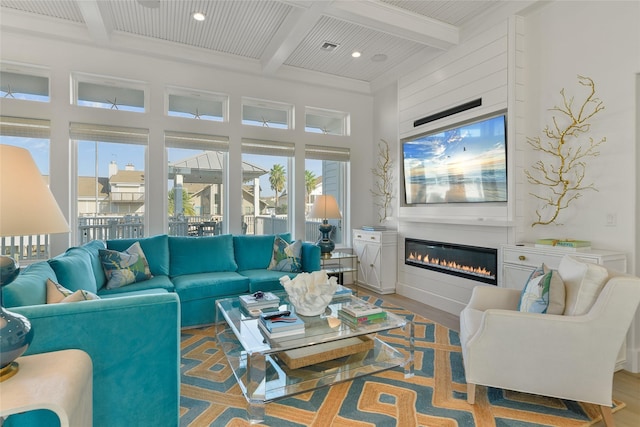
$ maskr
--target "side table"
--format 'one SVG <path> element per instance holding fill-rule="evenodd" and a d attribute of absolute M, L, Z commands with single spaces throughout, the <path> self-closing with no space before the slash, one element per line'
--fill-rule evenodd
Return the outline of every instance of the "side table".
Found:
<path fill-rule="evenodd" d="M 88 354 L 80 350 L 71 349 L 20 357 L 16 360 L 20 366 L 17 374 L 0 384 L 0 416 L 5 417 L 11 415 L 34 410 L 45 409 L 53 411 L 60 419 L 61 427 L 86 427 L 92 425 L 92 377 L 93 373 L 92 362 Z"/>

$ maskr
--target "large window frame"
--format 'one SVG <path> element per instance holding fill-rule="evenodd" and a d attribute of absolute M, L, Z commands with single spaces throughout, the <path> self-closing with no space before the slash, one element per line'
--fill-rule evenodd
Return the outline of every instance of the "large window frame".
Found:
<path fill-rule="evenodd" d="M 72 228 L 73 238 L 76 244 L 82 244 L 95 239 L 105 240 L 110 239 L 143 237 L 145 234 L 149 188 L 144 179 L 147 175 L 148 159 L 147 155 L 149 134 L 148 129 L 85 123 L 71 122 L 69 129 L 70 138 L 73 143 L 76 161 L 74 178 L 72 184 L 75 189 L 72 193 L 75 201 L 72 210 L 75 224 Z M 94 143 L 97 157 L 98 144 L 117 144 L 139 146 L 143 148 L 141 158 L 144 163 L 142 170 L 134 169 L 130 175 L 142 177 L 137 184 L 134 179 L 130 182 L 122 182 L 122 189 L 136 190 L 136 185 L 138 191 L 113 191 L 111 179 L 113 159 L 102 159 L 109 162 L 107 176 L 100 181 L 99 158 L 94 161 L 96 187 L 102 185 L 109 190 L 109 199 L 105 202 L 109 204 L 109 211 L 113 210 L 111 204 L 124 203 L 136 208 L 136 212 L 123 214 L 119 205 L 116 213 L 106 212 L 95 212 L 91 215 L 80 217 L 79 204 L 81 200 L 79 195 L 80 173 L 78 165 L 83 160 L 79 154 L 82 145 Z M 129 163 L 132 159 L 117 159 Z M 123 170 L 130 172 L 127 164 Z M 97 195 L 94 203 L 98 204 L 99 200 Z M 142 185 L 144 191 L 139 191 Z M 118 173 L 122 171 L 118 166 Z"/>
<path fill-rule="evenodd" d="M 173 215 L 168 211 L 169 235 L 188 235 L 197 236 L 221 234 L 228 231 L 228 221 L 224 221 L 228 214 L 227 202 L 228 184 L 228 155 L 229 141 L 227 136 L 210 135 L 173 131 L 165 131 L 165 148 L 167 152 L 167 177 L 169 181 L 167 187 L 167 198 L 173 197 Z M 190 184 L 201 184 L 203 193 L 209 193 L 211 211 L 204 212 L 201 199 L 201 211 L 187 212 L 183 204 L 184 197 L 175 198 L 188 188 Z M 185 154 L 191 154 L 186 158 L 182 158 L 178 161 L 172 161 L 172 150 L 185 150 Z M 215 169 L 202 168 L 202 166 L 216 166 L 220 165 L 219 177 Z"/>

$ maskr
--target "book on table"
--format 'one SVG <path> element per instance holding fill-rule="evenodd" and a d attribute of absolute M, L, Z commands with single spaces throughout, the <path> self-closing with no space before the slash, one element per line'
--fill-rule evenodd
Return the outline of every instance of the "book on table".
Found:
<path fill-rule="evenodd" d="M 383 312 L 382 308 L 370 303 L 363 300 L 353 301 L 345 303 L 341 306 L 341 310 L 350 315 L 357 318 Z"/>
<path fill-rule="evenodd" d="M 280 306 L 280 298 L 274 294 L 270 292 L 264 292 L 262 296 L 258 298 L 254 294 L 240 295 L 239 298 L 242 306 L 249 310 L 252 309 L 258 309 L 276 307 Z"/>
<path fill-rule="evenodd" d="M 335 291 L 334 295 L 334 299 L 339 298 L 350 297 L 353 293 L 351 289 L 346 287 L 342 285 L 337 285 L 336 291 Z"/>
<path fill-rule="evenodd" d="M 293 313 L 289 314 L 290 315 L 271 318 L 265 318 L 269 314 L 262 314 L 259 318 L 258 325 L 267 336 L 271 338 L 301 334 L 305 333 L 305 325 L 303 321 Z"/>
<path fill-rule="evenodd" d="M 346 321 L 352 325 L 363 325 L 375 323 L 380 323 L 386 321 L 387 317 L 386 311 L 382 311 L 378 313 L 360 316 L 354 316 L 346 312 L 342 309 L 338 309 L 338 317 L 343 320 Z"/>

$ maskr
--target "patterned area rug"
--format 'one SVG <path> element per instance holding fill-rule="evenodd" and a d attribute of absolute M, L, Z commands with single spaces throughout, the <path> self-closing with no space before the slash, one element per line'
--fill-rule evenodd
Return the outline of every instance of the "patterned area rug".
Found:
<path fill-rule="evenodd" d="M 593 405 L 478 386 L 475 406 L 466 403 L 466 387 L 458 333 L 379 299 L 372 298 L 371 301 L 387 310 L 412 318 L 415 323 L 415 377 L 404 379 L 404 369 L 398 368 L 283 399 L 267 404 L 265 421 L 258 425 L 275 427 L 330 426 L 340 427 L 389 426 L 407 427 L 420 426 L 430 427 L 447 426 L 472 427 L 589 426 L 600 420 L 599 408 Z M 214 327 L 186 330 L 182 331 L 181 392 L 181 427 L 223 426 L 247 426 L 247 402 L 240 389 L 222 351 L 216 346 Z M 381 338 L 397 345 L 404 341 L 394 339 L 393 334 L 387 334 Z M 625 406 L 623 402 L 615 402 L 614 412 Z"/>

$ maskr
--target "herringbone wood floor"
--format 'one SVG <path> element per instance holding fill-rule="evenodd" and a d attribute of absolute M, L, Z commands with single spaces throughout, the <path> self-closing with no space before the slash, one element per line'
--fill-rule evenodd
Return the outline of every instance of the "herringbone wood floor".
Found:
<path fill-rule="evenodd" d="M 640 374 L 634 374 L 624 371 L 619 371 L 614 374 L 613 393 L 613 397 L 626 403 L 626 407 L 614 414 L 614 419 L 617 427 L 636 427 L 640 426 Z M 399 306 L 403 307 L 454 330 L 459 331 L 459 317 L 432 307 L 418 301 L 395 294 L 387 295 L 382 295 L 360 288 L 359 294 L 367 294 L 381 298 Z M 604 427 L 604 423 L 600 422 L 593 427 Z"/>

